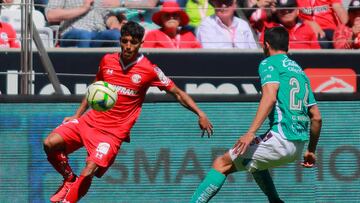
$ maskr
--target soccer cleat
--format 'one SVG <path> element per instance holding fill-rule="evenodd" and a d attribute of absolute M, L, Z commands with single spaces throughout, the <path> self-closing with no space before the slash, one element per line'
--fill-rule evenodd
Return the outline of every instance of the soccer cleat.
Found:
<path fill-rule="evenodd" d="M 54 203 L 62 201 L 65 197 L 72 185 L 78 178 L 77 176 L 75 180 L 75 181 L 72 182 L 64 180 L 63 183 L 53 195 L 50 199 L 50 201 Z"/>

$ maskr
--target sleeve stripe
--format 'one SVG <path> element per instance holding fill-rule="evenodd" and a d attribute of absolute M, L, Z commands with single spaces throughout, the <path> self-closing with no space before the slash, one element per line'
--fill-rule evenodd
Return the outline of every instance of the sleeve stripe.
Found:
<path fill-rule="evenodd" d="M 312 106 L 317 105 L 316 101 L 315 103 L 308 104 L 307 107 L 308 107 Z"/>
<path fill-rule="evenodd" d="M 269 83 L 281 83 L 278 81 L 268 81 L 263 84 L 261 85 L 263 86 Z"/>

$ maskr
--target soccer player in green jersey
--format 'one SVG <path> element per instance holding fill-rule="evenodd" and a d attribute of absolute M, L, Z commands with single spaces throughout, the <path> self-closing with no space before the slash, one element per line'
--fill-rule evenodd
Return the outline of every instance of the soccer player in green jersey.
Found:
<path fill-rule="evenodd" d="M 255 118 L 247 132 L 238 139 L 233 148 L 217 159 L 213 163 L 213 167 L 199 186 L 193 195 L 191 202 L 196 203 L 208 202 L 221 188 L 228 174 L 240 171 L 247 171 L 251 173 L 262 191 L 264 192 L 270 202 L 284 202 L 280 199 L 276 190 L 268 169 L 289 163 L 295 161 L 302 153 L 305 144 L 308 140 L 308 125 L 310 120 L 310 138 L 307 150 L 304 155 L 304 160 L 302 164 L 305 167 L 312 167 L 316 161 L 315 151 L 320 134 L 322 119 L 311 89 L 309 80 L 299 65 L 294 61 L 288 58 L 287 54 L 289 43 L 289 33 L 282 27 L 275 27 L 266 31 L 264 37 L 264 52 L 267 58 L 262 61 L 259 66 L 259 74 L 261 79 L 262 89 L 262 95 Z M 270 128 L 266 133 L 257 137 L 255 135 L 258 130 L 266 119 L 269 116 Z"/>

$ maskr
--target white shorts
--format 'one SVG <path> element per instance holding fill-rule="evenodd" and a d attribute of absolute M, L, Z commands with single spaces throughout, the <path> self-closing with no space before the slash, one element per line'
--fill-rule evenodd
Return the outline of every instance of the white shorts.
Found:
<path fill-rule="evenodd" d="M 286 164 L 292 162 L 300 157 L 302 153 L 304 147 L 305 141 L 291 141 L 286 139 L 279 134 L 272 131 L 269 132 L 261 136 L 255 138 L 248 148 L 246 152 L 242 155 L 236 155 L 233 149 L 230 149 L 229 152 L 231 158 L 236 167 L 238 171 L 245 170 L 252 172 L 263 170 L 270 168 L 275 167 Z"/>

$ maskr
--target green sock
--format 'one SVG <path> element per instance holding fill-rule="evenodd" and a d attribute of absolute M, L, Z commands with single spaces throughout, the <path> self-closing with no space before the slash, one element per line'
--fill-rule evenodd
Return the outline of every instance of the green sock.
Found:
<path fill-rule="evenodd" d="M 215 196 L 218 191 L 219 191 L 226 179 L 225 175 L 219 172 L 214 169 L 211 169 L 205 178 L 194 193 L 191 200 L 191 203 L 205 203 L 209 201 L 213 196 Z"/>

